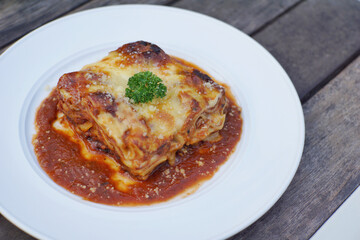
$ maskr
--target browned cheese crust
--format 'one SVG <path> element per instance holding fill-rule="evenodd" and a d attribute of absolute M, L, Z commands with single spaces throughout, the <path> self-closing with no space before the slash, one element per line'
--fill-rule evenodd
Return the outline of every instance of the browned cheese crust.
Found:
<path fill-rule="evenodd" d="M 187 145 L 197 143 L 223 127 L 225 119 L 225 111 L 227 103 L 224 88 L 217 84 L 207 75 L 171 57 L 156 45 L 142 41 L 124 45 L 100 61 L 86 66 L 80 71 L 64 74 L 60 79 L 57 86 L 59 99 L 58 109 L 65 115 L 71 126 L 75 131 L 88 145 L 90 149 L 99 150 L 113 157 L 128 171 L 139 179 L 145 179 L 162 163 L 168 160 L 170 164 L 174 164 L 176 151 Z M 151 71 L 161 78 L 168 89 L 167 96 L 163 99 L 157 99 L 150 103 L 142 104 L 134 104 L 124 96 L 127 80 L 130 76 L 141 71 Z"/>

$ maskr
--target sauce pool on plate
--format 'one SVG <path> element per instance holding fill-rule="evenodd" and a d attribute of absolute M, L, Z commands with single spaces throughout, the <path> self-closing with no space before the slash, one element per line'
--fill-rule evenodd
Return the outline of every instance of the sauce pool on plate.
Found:
<path fill-rule="evenodd" d="M 66 125 L 66 117 L 60 117 L 57 109 L 58 97 L 55 88 L 42 103 L 36 114 L 35 123 L 37 132 L 33 139 L 34 149 L 40 165 L 52 180 L 69 191 L 89 201 L 110 205 L 129 206 L 147 205 L 168 200 L 180 194 L 190 193 L 197 189 L 203 181 L 210 179 L 224 162 L 228 159 L 240 139 L 242 127 L 241 109 L 236 104 L 234 99 L 231 95 L 229 88 L 225 86 L 227 95 L 229 101 L 225 123 L 214 141 L 202 141 L 196 144 L 185 146 L 176 153 L 176 165 L 171 166 L 166 162 L 160 165 L 147 180 L 142 181 L 134 178 L 124 170 L 109 156 L 102 152 L 97 152 L 87 147 L 86 142 L 81 140 L 74 132 L 67 133 L 56 127 L 58 123 Z M 187 65 L 193 65 L 183 60 L 178 60 Z"/>

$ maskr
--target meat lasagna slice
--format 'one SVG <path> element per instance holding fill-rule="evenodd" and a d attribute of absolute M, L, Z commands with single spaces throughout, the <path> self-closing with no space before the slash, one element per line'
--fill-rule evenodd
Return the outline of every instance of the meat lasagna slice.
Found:
<path fill-rule="evenodd" d="M 215 83 L 210 77 L 168 55 L 156 45 L 142 41 L 124 45 L 100 61 L 86 66 L 80 71 L 64 74 L 58 82 L 57 88 L 60 100 L 57 108 L 65 114 L 72 128 L 87 142 L 90 149 L 99 150 L 111 155 L 133 175 L 140 179 L 146 179 L 158 165 L 168 160 L 170 164 L 174 164 L 176 151 L 182 148 L 186 144 L 193 144 L 206 138 L 223 127 L 225 119 L 225 111 L 227 103 L 224 88 Z M 167 95 L 163 98 L 157 98 L 150 102 L 135 104 L 125 96 L 128 79 L 135 74 L 144 71 L 150 71 L 162 79 L 167 88 Z"/>

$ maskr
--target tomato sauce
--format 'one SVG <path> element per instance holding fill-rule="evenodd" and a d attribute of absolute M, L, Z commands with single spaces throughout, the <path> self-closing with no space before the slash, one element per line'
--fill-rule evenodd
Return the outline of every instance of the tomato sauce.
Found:
<path fill-rule="evenodd" d="M 43 101 L 36 114 L 35 124 L 38 132 L 33 139 L 34 149 L 40 165 L 52 180 L 69 191 L 85 199 L 93 202 L 111 205 L 128 206 L 147 205 L 168 200 L 188 190 L 195 189 L 204 181 L 210 179 L 224 162 L 228 159 L 240 139 L 242 127 L 241 109 L 236 105 L 227 88 L 229 104 L 224 128 L 218 132 L 222 138 L 216 142 L 202 141 L 196 144 L 184 147 L 177 152 L 175 165 L 171 166 L 166 162 L 159 166 L 148 179 L 143 181 L 137 180 L 136 184 L 129 186 L 128 191 L 121 191 L 116 188 L 116 184 L 112 181 L 110 176 L 115 172 L 110 167 L 99 159 L 86 159 L 82 157 L 79 145 L 73 142 L 70 137 L 55 130 L 51 124 L 57 119 L 57 106 L 58 98 L 55 90 Z M 99 156 L 104 153 L 98 152 Z"/>

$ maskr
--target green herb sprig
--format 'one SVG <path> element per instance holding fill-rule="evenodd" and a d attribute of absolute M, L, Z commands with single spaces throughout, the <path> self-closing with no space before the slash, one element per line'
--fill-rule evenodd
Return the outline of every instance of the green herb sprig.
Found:
<path fill-rule="evenodd" d="M 140 72 L 136 74 L 129 78 L 128 83 L 128 88 L 125 89 L 125 96 L 131 99 L 135 103 L 146 103 L 152 101 L 156 97 L 162 98 L 166 96 L 167 88 L 164 84 L 160 83 L 163 81 L 157 76 L 148 70 L 144 72 Z"/>

